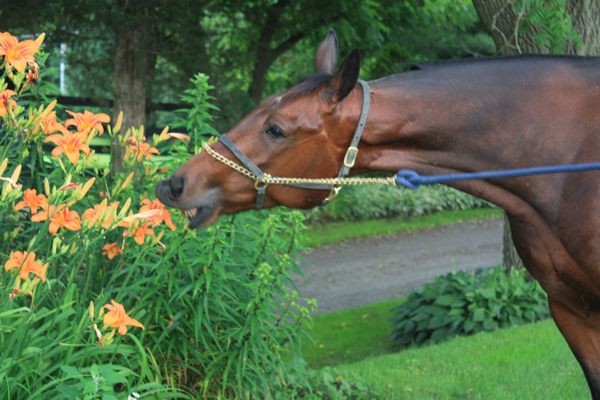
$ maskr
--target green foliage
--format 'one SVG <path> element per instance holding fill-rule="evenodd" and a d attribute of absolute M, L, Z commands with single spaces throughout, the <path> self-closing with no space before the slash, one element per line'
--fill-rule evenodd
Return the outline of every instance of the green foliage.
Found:
<path fill-rule="evenodd" d="M 273 398 L 277 400 L 294 400 L 298 399 L 313 400 L 379 400 L 383 399 L 374 389 L 367 386 L 361 378 L 355 379 L 350 379 L 341 375 L 335 370 L 329 367 L 326 367 L 320 370 L 305 369 L 303 365 L 300 368 L 301 373 L 297 375 L 290 375 L 286 384 L 278 387 L 275 392 Z"/>
<path fill-rule="evenodd" d="M 399 187 L 387 186 L 353 186 L 343 188 L 338 195 L 328 205 L 316 208 L 305 212 L 307 221 L 312 222 L 328 220 L 358 220 L 365 219 L 419 216 L 430 214 L 438 211 L 451 210 L 463 210 L 475 208 L 490 207 L 490 203 L 443 185 L 433 185 L 420 188 L 415 191 Z"/>
<path fill-rule="evenodd" d="M 199 143 L 203 140 L 214 135 L 218 135 L 218 133 L 212 126 L 213 117 L 212 113 L 219 110 L 216 106 L 212 105 L 210 102 L 216 99 L 207 92 L 215 88 L 208 83 L 209 77 L 201 73 L 197 73 L 191 80 L 193 87 L 184 91 L 184 95 L 180 96 L 181 100 L 189 104 L 192 108 L 188 109 L 178 110 L 181 115 L 180 121 L 174 125 L 174 128 L 182 128 L 186 129 L 192 138 L 192 143 Z"/>
<path fill-rule="evenodd" d="M 512 270 L 507 276 L 501 266 L 491 269 L 470 274 L 465 271 L 453 272 L 437 278 L 435 283 L 425 285 L 411 293 L 405 303 L 393 309 L 391 340 L 402 346 L 414 344 L 435 343 L 460 335 L 466 335 L 534 322 L 549 316 L 546 295 L 537 282 L 526 280 L 524 270 Z"/>
<path fill-rule="evenodd" d="M 570 42 L 576 46 L 581 45 L 581 40 L 573 26 L 571 18 L 566 9 L 567 0 L 520 0 L 514 6 L 515 12 L 521 9 L 525 16 L 523 23 L 519 28 L 523 32 L 530 30 L 534 31 L 533 37 L 537 45 L 543 48 L 549 49 L 551 53 L 558 54 L 564 54 Z"/>
<path fill-rule="evenodd" d="M 164 133 L 147 142 L 142 129 L 132 129 L 118 139 L 128 150 L 122 173 L 109 179 L 109 170 L 102 167 L 93 152 L 88 155 L 85 146 L 99 133 L 98 128 L 73 134 L 86 136 L 80 149 L 68 154 L 52 153 L 59 137 L 67 137 L 59 131 L 48 137 L 43 122 L 54 105 L 45 105 L 41 94 L 24 103 L 23 96 L 13 95 L 0 125 L 0 265 L 5 266 L 0 273 L 0 399 L 122 398 L 136 392 L 147 398 L 269 398 L 274 380 L 286 381 L 287 368 L 281 357 L 286 346 L 297 355 L 301 332 L 310 320 L 308 307 L 299 307 L 290 274 L 297 270 L 297 248 L 303 218 L 300 213 L 281 210 L 223 218 L 210 228 L 194 231 L 186 229 L 186 219 L 180 212 L 171 214 L 150 198 L 158 180 L 190 156 L 181 140 L 175 144 Z M 186 93 L 195 104 L 194 127 L 200 135 L 211 131 L 206 77 L 198 76 L 194 91 Z M 24 198 L 24 190 L 36 190 L 48 203 L 39 206 L 36 213 L 31 206 L 16 207 Z M 35 253 L 37 266 L 17 261 L 18 251 Z M 170 156 L 148 158 L 151 145 L 170 151 Z M 0 91 L 10 71 L 17 83 L 25 76 L 9 69 L 0 76 Z M 159 212 L 150 219 L 138 214 L 151 204 Z M 118 303 L 131 320 L 117 318 L 112 308 Z M 69 225 L 57 217 L 56 210 L 68 210 Z M 119 129 L 104 125 L 105 134 L 114 139 Z M 123 249 L 110 258 L 107 245 Z"/>

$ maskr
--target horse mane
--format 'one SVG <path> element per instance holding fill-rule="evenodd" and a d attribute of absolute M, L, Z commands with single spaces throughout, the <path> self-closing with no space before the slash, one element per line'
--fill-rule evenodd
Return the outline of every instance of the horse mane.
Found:
<path fill-rule="evenodd" d="M 517 61 L 522 62 L 533 62 L 543 60 L 548 60 L 574 62 L 591 62 L 600 63 L 600 57 L 591 57 L 572 55 L 538 54 L 525 54 L 523 55 L 488 57 L 444 60 L 436 61 L 412 62 L 403 64 L 405 72 L 418 71 L 424 71 L 442 68 L 444 67 L 477 64 L 511 62 Z"/>

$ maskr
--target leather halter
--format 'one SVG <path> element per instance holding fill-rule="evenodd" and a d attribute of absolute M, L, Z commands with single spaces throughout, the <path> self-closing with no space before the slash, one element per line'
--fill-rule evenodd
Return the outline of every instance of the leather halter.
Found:
<path fill-rule="evenodd" d="M 354 134 L 343 161 L 343 163 L 338 173 L 337 178 L 343 178 L 347 176 L 351 168 L 354 166 L 358 152 L 358 145 L 362 136 L 366 123 L 370 107 L 370 90 L 366 81 L 358 80 L 363 90 L 363 98 L 361 114 Z M 240 161 L 250 172 L 256 176 L 255 182 L 255 187 L 257 191 L 256 207 L 257 211 L 263 208 L 266 188 L 268 184 L 263 181 L 268 175 L 261 171 L 241 150 L 241 149 L 225 136 L 220 136 L 219 141 L 227 147 Z M 290 186 L 309 189 L 328 190 L 332 192 L 325 201 L 333 198 L 339 189 L 332 184 L 314 183 L 282 183 Z M 279 179 L 276 177 L 272 177 L 274 180 Z"/>

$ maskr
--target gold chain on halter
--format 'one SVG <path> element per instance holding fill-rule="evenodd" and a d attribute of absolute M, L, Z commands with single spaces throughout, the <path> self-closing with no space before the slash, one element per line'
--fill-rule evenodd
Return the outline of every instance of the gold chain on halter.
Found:
<path fill-rule="evenodd" d="M 255 187 L 260 183 L 265 185 L 274 184 L 284 184 L 288 185 L 301 184 L 319 184 L 339 186 L 344 185 L 396 185 L 394 176 L 385 178 L 324 178 L 318 179 L 296 178 L 274 177 L 266 173 L 264 179 L 260 179 L 248 169 L 228 159 L 212 149 L 205 141 L 203 147 L 206 152 L 214 158 L 255 181 Z"/>

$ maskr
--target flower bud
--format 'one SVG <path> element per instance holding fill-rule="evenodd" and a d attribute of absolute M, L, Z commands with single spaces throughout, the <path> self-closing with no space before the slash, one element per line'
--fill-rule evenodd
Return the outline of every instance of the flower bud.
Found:
<path fill-rule="evenodd" d="M 46 195 L 49 198 L 51 194 L 50 189 L 49 181 L 46 177 L 44 180 L 44 187 Z"/>
<path fill-rule="evenodd" d="M 5 158 L 0 165 L 0 176 L 2 176 L 2 175 L 6 169 L 8 163 L 8 159 L 6 158 Z"/>
<path fill-rule="evenodd" d="M 116 133 L 120 130 L 122 123 L 123 116 L 123 112 L 121 111 L 119 114 L 116 125 L 115 126 L 113 130 L 114 133 Z"/>

